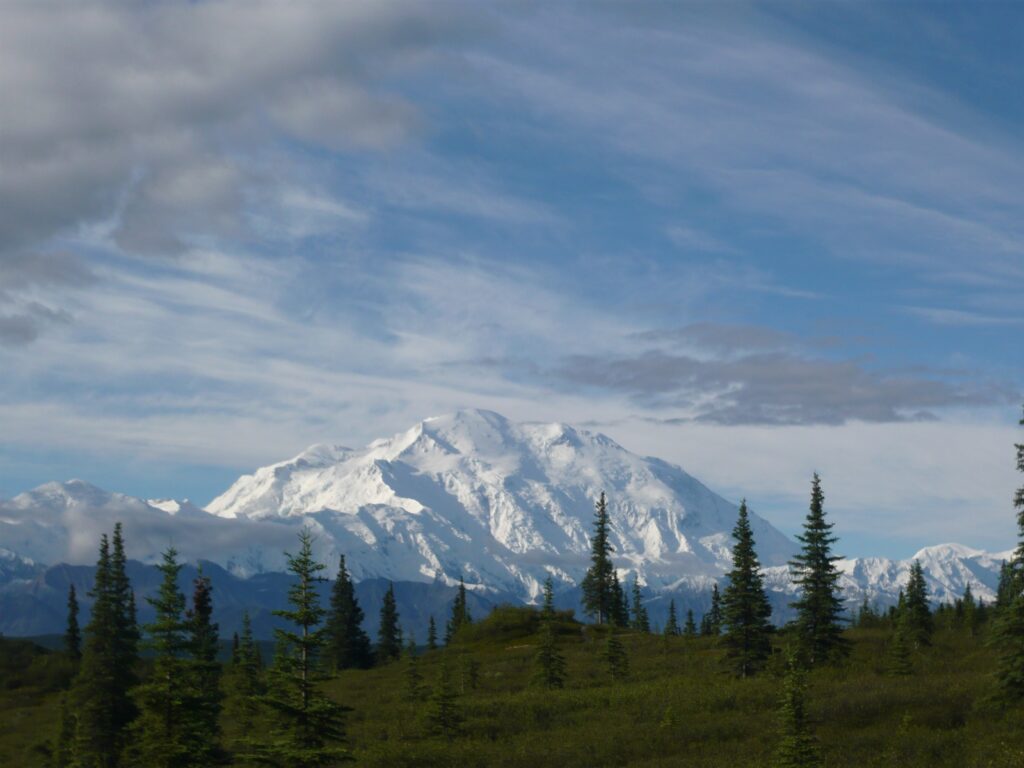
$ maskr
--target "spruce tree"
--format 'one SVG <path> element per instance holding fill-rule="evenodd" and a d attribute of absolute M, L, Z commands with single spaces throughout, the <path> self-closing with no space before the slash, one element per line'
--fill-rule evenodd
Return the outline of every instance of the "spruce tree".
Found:
<path fill-rule="evenodd" d="M 1024 701 L 1024 595 L 1018 595 L 1008 605 L 997 612 L 992 628 L 990 642 L 995 648 L 997 660 L 996 669 L 997 698 L 1006 704 L 1015 705 Z"/>
<path fill-rule="evenodd" d="M 1015 492 L 1014 501 L 1018 526 L 1018 544 L 1000 590 L 1002 606 L 998 607 L 992 629 L 991 642 L 996 651 L 997 659 L 996 677 L 998 698 L 1007 704 L 1016 705 L 1024 700 L 1024 485 Z M 1018 471 L 1024 472 L 1024 444 L 1016 444 L 1016 466 Z M 1024 417 L 1020 423 L 1024 426 Z"/>
<path fill-rule="evenodd" d="M 548 576 L 544 583 L 543 591 L 542 614 L 544 619 L 549 620 L 553 618 L 555 613 L 554 600 L 554 589 L 552 577 Z"/>
<path fill-rule="evenodd" d="M 860 628 L 873 628 L 879 626 L 882 617 L 879 613 L 875 611 L 869 603 L 868 598 L 865 596 L 857 614 L 857 626 Z"/>
<path fill-rule="evenodd" d="M 139 627 L 137 622 L 135 596 L 127 572 L 127 560 L 121 522 L 115 524 L 111 544 L 111 591 L 114 604 L 117 627 L 115 650 L 117 667 L 122 671 L 119 682 L 122 707 L 117 716 L 123 728 L 137 715 L 134 704 L 128 693 L 138 682 L 135 670 L 138 660 Z"/>
<path fill-rule="evenodd" d="M 135 655 L 127 652 L 135 649 L 136 628 L 127 626 L 124 602 L 123 557 L 119 557 L 118 570 L 116 576 L 108 537 L 104 534 L 101 539 L 93 589 L 88 593 L 93 599 L 91 618 L 84 631 L 84 643 L 80 668 L 69 696 L 76 720 L 73 752 L 75 768 L 118 768 L 127 737 L 127 728 L 135 714 L 135 707 L 128 693 L 135 681 Z M 118 548 L 123 552 L 123 541 Z"/>
<path fill-rule="evenodd" d="M 192 607 L 185 616 L 188 635 L 189 674 L 192 698 L 189 715 L 188 739 L 190 744 L 190 765 L 205 766 L 216 764 L 224 758 L 221 743 L 220 718 L 222 706 L 221 678 L 222 668 L 217 659 L 219 647 L 219 626 L 212 621 L 213 607 L 213 589 L 211 580 L 200 571 L 199 575 L 194 581 L 193 588 Z"/>
<path fill-rule="evenodd" d="M 701 634 L 707 636 L 718 636 L 721 632 L 722 619 L 721 604 L 721 598 L 717 583 L 712 586 L 711 604 L 709 610 L 702 616 L 701 625 Z"/>
<path fill-rule="evenodd" d="M 1007 607 L 1012 601 L 1016 594 L 1016 579 L 1014 573 L 1014 569 L 1011 563 L 1004 561 L 1001 563 L 996 595 L 996 599 L 995 608 L 1000 609 Z"/>
<path fill-rule="evenodd" d="M 448 662 L 448 652 L 444 653 L 441 661 L 438 680 L 430 699 L 430 704 L 427 714 L 427 721 L 432 732 L 443 736 L 451 742 L 460 732 L 463 719 L 457 700 L 457 695 Z"/>
<path fill-rule="evenodd" d="M 968 581 L 960 603 L 961 607 L 960 624 L 967 629 L 971 636 L 975 635 L 979 626 L 979 613 L 977 603 L 974 598 L 970 583 Z"/>
<path fill-rule="evenodd" d="M 427 641 L 427 650 L 436 650 L 438 646 L 437 639 L 437 632 L 435 620 L 433 614 L 429 618 Z"/>
<path fill-rule="evenodd" d="M 928 589 L 920 562 L 916 559 L 911 566 L 909 578 L 905 595 L 903 610 L 906 614 L 909 636 L 915 647 L 929 646 L 934 626 L 928 596 Z"/>
<path fill-rule="evenodd" d="M 379 663 L 385 664 L 400 658 L 402 649 L 401 634 L 393 584 L 389 583 L 389 587 L 384 596 L 380 613 L 380 618 L 376 651 L 376 657 Z"/>
<path fill-rule="evenodd" d="M 609 631 L 603 655 L 608 670 L 613 679 L 619 681 L 628 677 L 629 673 L 629 662 L 627 653 L 621 641 L 614 630 Z"/>
<path fill-rule="evenodd" d="M 632 628 L 645 633 L 650 633 L 650 624 L 647 610 L 643 603 L 638 577 L 634 575 L 632 587 Z"/>
<path fill-rule="evenodd" d="M 684 626 L 683 631 L 684 636 L 691 638 L 695 637 L 697 634 L 697 630 L 692 609 L 688 609 Z"/>
<path fill-rule="evenodd" d="M 674 599 L 670 600 L 668 616 L 663 632 L 666 637 L 672 637 L 680 635 L 680 630 L 677 617 Z"/>
<path fill-rule="evenodd" d="M 361 626 L 365 616 L 356 597 L 353 583 L 346 567 L 344 555 L 340 555 L 338 573 L 331 592 L 330 609 L 327 615 L 326 628 L 327 646 L 325 655 L 327 661 L 335 671 L 352 668 L 363 669 L 369 668 L 373 662 L 373 653 L 370 639 Z"/>
<path fill-rule="evenodd" d="M 810 510 L 805 520 L 803 532 L 796 537 L 802 544 L 800 553 L 789 563 L 793 580 L 801 596 L 790 605 L 797 611 L 795 627 L 800 643 L 800 651 L 809 665 L 814 666 L 845 655 L 849 650 L 849 644 L 842 635 L 841 617 L 843 605 L 838 582 L 840 574 L 834 563 L 841 558 L 833 554 L 832 546 L 838 539 L 831 532 L 834 524 L 825 521 L 824 498 L 819 475 L 815 473 L 812 480 Z"/>
<path fill-rule="evenodd" d="M 65 651 L 71 661 L 76 665 L 81 659 L 81 636 L 78 619 L 79 609 L 75 587 L 72 583 L 69 587 L 67 606 L 68 610 L 64 643 Z"/>
<path fill-rule="evenodd" d="M 172 547 L 166 550 L 158 568 L 163 577 L 156 596 L 147 600 L 155 611 L 154 622 L 145 626 L 146 638 L 145 646 L 154 656 L 152 672 L 149 678 L 133 692 L 139 708 L 139 716 L 133 727 L 133 741 L 130 751 L 132 765 L 159 768 L 174 768 L 195 764 L 190 761 L 192 718 L 192 707 L 195 702 L 190 690 L 189 671 L 186 662 L 188 648 L 187 625 L 184 619 L 186 601 L 177 583 L 182 566 L 177 560 L 177 551 Z"/>
<path fill-rule="evenodd" d="M 543 688 L 562 688 L 566 677 L 566 662 L 564 656 L 559 652 L 553 617 L 546 617 L 541 623 L 540 635 L 538 647 L 535 657 L 535 668 L 534 681 Z"/>
<path fill-rule="evenodd" d="M 581 583 L 584 612 L 596 619 L 598 625 L 613 621 L 614 600 L 613 583 L 614 568 L 610 557 L 613 551 L 609 538 L 609 520 L 606 497 L 603 491 L 595 505 L 594 533 L 591 542 L 591 565 Z"/>
<path fill-rule="evenodd" d="M 913 667 L 907 617 L 905 612 L 899 612 L 896 617 L 894 631 L 888 648 L 887 669 L 890 674 L 897 676 L 908 676 L 913 674 Z"/>
<path fill-rule="evenodd" d="M 770 623 L 771 609 L 764 587 L 745 500 L 740 504 L 738 520 L 733 532 L 735 543 L 733 551 L 733 567 L 728 575 L 729 583 L 722 597 L 722 611 L 725 628 L 724 642 L 730 663 L 738 676 L 747 677 L 756 673 L 763 665 L 770 653 Z"/>
<path fill-rule="evenodd" d="M 822 765 L 817 743 L 810 727 L 806 705 L 806 677 L 800 660 L 794 655 L 789 660 L 782 693 L 779 704 L 780 738 L 772 764 L 773 768 L 815 768 Z"/>
<path fill-rule="evenodd" d="M 617 573 L 613 568 L 612 577 L 612 613 L 611 620 L 614 625 L 621 628 L 625 628 L 629 627 L 629 609 L 627 599 L 618 577 Z"/>
<path fill-rule="evenodd" d="M 320 664 L 325 638 L 321 624 L 326 612 L 320 605 L 317 583 L 324 580 L 320 573 L 326 567 L 314 559 L 312 549 L 314 537 L 307 528 L 299 533 L 300 549 L 297 555 L 287 554 L 288 569 L 296 578 L 288 593 L 289 609 L 273 612 L 295 629 L 275 629 L 277 648 L 264 701 L 273 714 L 267 740 L 258 746 L 256 756 L 259 761 L 283 768 L 315 768 L 334 765 L 350 758 L 349 751 L 342 746 L 345 739 L 344 718 L 347 708 L 334 702 L 321 692 L 319 684 L 326 679 Z"/>
<path fill-rule="evenodd" d="M 233 727 L 228 744 L 235 755 L 236 764 L 252 765 L 244 759 L 251 751 L 252 736 L 261 712 L 261 703 L 265 690 L 262 665 L 253 635 L 250 615 L 246 610 L 242 619 L 242 630 L 238 637 L 237 653 L 226 673 L 225 687 L 227 694 L 224 708 Z"/>
<path fill-rule="evenodd" d="M 711 605 L 709 613 L 709 623 L 712 635 L 716 636 L 720 635 L 723 622 L 721 595 L 717 582 L 712 587 Z"/>
<path fill-rule="evenodd" d="M 467 593 L 464 581 L 460 576 L 460 582 L 457 593 L 452 605 L 452 612 L 446 628 L 446 636 L 445 640 L 446 644 L 450 643 L 460 628 L 473 622 L 468 606 Z"/>

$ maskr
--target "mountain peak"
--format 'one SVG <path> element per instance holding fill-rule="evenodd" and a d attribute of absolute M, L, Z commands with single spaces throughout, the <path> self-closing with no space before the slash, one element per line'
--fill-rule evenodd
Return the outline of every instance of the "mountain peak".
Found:
<path fill-rule="evenodd" d="M 634 572 L 649 586 L 676 584 L 683 572 L 703 581 L 720 574 L 727 565 L 736 508 L 673 464 L 634 455 L 608 438 L 563 424 L 516 423 L 490 410 L 467 409 L 423 420 L 406 431 L 355 451 L 315 452 L 317 461 L 293 461 L 265 467 L 241 478 L 206 509 L 221 517 L 257 519 L 304 518 L 315 523 L 347 558 L 357 578 L 376 576 L 405 580 L 443 579 L 455 582 L 457 578 L 532 597 L 549 574 L 565 584 L 577 581 L 587 567 L 594 502 L 603 490 L 609 497 L 613 541 L 623 573 Z M 792 542 L 755 515 L 755 528 L 763 563 L 783 564 L 794 551 Z"/>
<path fill-rule="evenodd" d="M 63 482 L 55 481 L 45 483 L 31 490 L 15 496 L 12 502 L 24 504 L 34 504 L 44 499 L 51 503 L 69 504 L 78 503 L 86 503 L 93 504 L 102 503 L 110 499 L 111 493 L 83 480 L 77 479 L 71 479 Z"/>

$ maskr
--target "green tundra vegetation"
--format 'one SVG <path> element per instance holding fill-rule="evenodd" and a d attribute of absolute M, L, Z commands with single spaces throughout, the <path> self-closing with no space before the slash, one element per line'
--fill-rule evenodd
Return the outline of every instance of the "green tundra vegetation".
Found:
<path fill-rule="evenodd" d="M 51 768 L 180 768 L 221 765 L 302 768 L 356 764 L 382 768 L 555 766 L 836 766 L 945 766 L 991 768 L 1024 766 L 1024 488 L 1015 495 L 1020 546 L 1002 570 L 996 603 L 982 605 L 971 593 L 933 610 L 921 566 L 915 563 L 898 605 L 879 612 L 866 602 L 851 612 L 839 599 L 832 527 L 826 519 L 821 481 L 815 474 L 799 553 L 790 565 L 798 591 L 794 620 L 782 627 L 772 625 L 745 502 L 736 523 L 733 567 L 699 626 L 689 613 L 683 630 L 652 632 L 636 583 L 628 601 L 614 566 L 605 496 L 598 500 L 590 568 L 583 583 L 583 620 L 554 607 L 552 582 L 545 583 L 542 607 L 500 606 L 483 618 L 469 616 L 463 584 L 446 620 L 446 643 L 438 642 L 435 621 L 424 648 L 403 637 L 391 590 L 382 610 L 382 628 L 374 648 L 360 625 L 362 616 L 343 562 L 326 612 L 318 606 L 324 566 L 313 559 L 311 534 L 304 532 L 289 563 L 294 580 L 274 651 L 265 661 L 246 620 L 226 663 L 216 661 L 222 642 L 210 617 L 216 596 L 201 574 L 189 600 L 177 588 L 178 562 L 173 548 L 164 554 L 162 589 L 149 601 L 157 611 L 154 623 L 138 627 L 120 528 L 100 542 L 92 616 L 79 628 L 77 598 L 70 593 L 64 650 L 48 651 L 27 640 L 0 638 L 0 765 Z M 1024 473 L 1024 445 L 1017 445 L 1017 468 Z"/>

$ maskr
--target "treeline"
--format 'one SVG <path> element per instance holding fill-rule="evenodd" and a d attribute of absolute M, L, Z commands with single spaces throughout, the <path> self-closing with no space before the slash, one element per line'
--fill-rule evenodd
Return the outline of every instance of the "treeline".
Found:
<path fill-rule="evenodd" d="M 318 591 L 325 566 L 314 559 L 311 532 L 301 532 L 298 553 L 287 558 L 293 580 L 286 609 L 274 612 L 286 626 L 276 630 L 274 657 L 265 665 L 246 616 L 227 664 L 218 663 L 219 629 L 211 619 L 214 596 L 210 581 L 200 573 L 187 600 L 178 585 L 181 565 L 173 548 L 163 554 L 161 589 L 148 601 L 156 613 L 152 623 L 138 626 L 134 593 L 127 577 L 124 539 L 119 524 L 110 539 L 101 538 L 90 622 L 81 630 L 74 587 L 69 593 L 66 654 L 75 672 L 63 701 L 60 728 L 47 759 L 54 768 L 190 767 L 228 765 L 294 768 L 335 765 L 350 759 L 345 724 L 351 709 L 324 694 L 325 684 L 344 670 L 363 670 L 403 659 L 406 701 L 415 703 L 433 734 L 455 741 L 463 732 L 458 696 L 476 687 L 481 667 L 471 653 L 441 654 L 432 688 L 425 684 L 414 637 L 403 635 L 392 585 L 383 599 L 376 643 L 363 630 L 364 615 L 342 556 L 327 610 L 321 607 Z M 850 621 L 840 593 L 833 524 L 827 519 L 821 480 L 815 473 L 798 553 L 789 565 L 797 595 L 794 620 L 779 629 L 774 626 L 747 505 L 742 501 L 733 533 L 732 569 L 711 593 L 710 608 L 698 621 L 691 610 L 680 618 L 672 601 L 663 632 L 667 649 L 681 647 L 667 638 L 703 636 L 722 649 L 723 671 L 744 687 L 770 667 L 785 669 L 778 695 L 777 766 L 816 766 L 822 763 L 808 704 L 808 681 L 819 668 L 842 666 L 851 654 L 848 625 L 885 631 L 886 672 L 894 676 L 914 676 L 916 659 L 940 627 L 960 628 L 984 639 L 998 660 L 988 702 L 1004 708 L 1024 704 L 1024 487 L 1014 497 L 1020 542 L 1011 560 L 1003 566 L 996 602 L 988 606 L 975 598 L 968 586 L 960 600 L 932 611 L 923 569 L 916 561 L 897 605 L 881 613 L 865 601 Z M 555 610 L 553 580 L 545 581 L 541 609 L 505 609 L 528 617 L 535 635 L 532 686 L 559 690 L 570 683 L 564 645 L 566 635 L 603 641 L 599 657 L 610 685 L 630 679 L 631 663 L 623 636 L 654 632 L 635 577 L 627 594 L 613 561 L 607 497 L 602 493 L 596 502 L 590 566 L 582 583 L 582 608 L 595 623 L 581 627 L 570 612 Z M 466 586 L 461 582 L 442 634 L 431 616 L 426 643 L 428 652 L 473 636 L 475 626 L 468 607 Z M 1024 445 L 1017 445 L 1017 468 L 1024 473 Z M 491 632 L 503 620 L 500 609 L 492 617 Z"/>
<path fill-rule="evenodd" d="M 375 645 L 362 628 L 364 617 L 342 555 L 327 610 L 321 607 L 318 590 L 326 566 L 313 558 L 313 535 L 307 530 L 300 532 L 298 553 L 286 556 L 293 581 L 287 596 L 288 608 L 274 612 L 287 626 L 276 630 L 272 663 L 266 666 L 252 632 L 250 617 L 244 614 L 241 633 L 234 633 L 230 662 L 219 663 L 220 629 L 212 620 L 214 595 L 211 580 L 201 574 L 194 581 L 190 601 L 178 586 L 182 565 L 173 547 L 165 551 L 158 569 L 163 576 L 156 595 L 147 599 L 155 613 L 152 623 L 138 625 L 135 597 L 126 570 L 125 544 L 120 523 L 110 536 L 102 535 L 94 584 L 89 596 L 94 600 L 90 620 L 84 630 L 78 625 L 79 607 L 74 585 L 69 590 L 64 656 L 71 662 L 70 686 L 62 700 L 59 734 L 46 751 L 48 764 L 54 768 L 206 768 L 219 765 L 263 765 L 300 768 L 333 765 L 351 758 L 345 744 L 345 716 L 348 708 L 322 694 L 323 684 L 345 669 L 365 669 L 400 659 L 405 647 L 392 584 L 384 597 Z M 465 585 L 461 581 L 444 634 L 446 642 L 471 621 Z M 431 616 L 428 649 L 439 645 L 434 620 Z M 447 730 L 452 716 L 443 712 L 438 719 Z M 415 640 L 408 636 L 408 654 L 415 656 Z M 451 702 L 441 695 L 440 710 L 451 709 Z"/>
<path fill-rule="evenodd" d="M 848 622 L 840 589 L 833 526 L 826 518 L 820 477 L 815 473 L 812 480 L 809 511 L 798 539 L 802 549 L 788 565 L 799 597 L 791 605 L 797 617 L 779 631 L 771 623 L 772 608 L 767 597 L 745 500 L 741 502 L 733 534 L 732 568 L 726 576 L 723 594 L 714 586 L 709 610 L 701 620 L 702 633 L 717 637 L 724 648 L 728 671 L 742 679 L 761 673 L 775 650 L 785 654 L 786 673 L 779 704 L 781 731 L 775 766 L 819 766 L 821 762 L 806 710 L 806 678 L 812 668 L 841 664 L 850 653 L 850 641 L 843 635 Z M 988 606 L 974 598 L 969 583 L 956 603 L 932 610 L 922 566 L 916 559 L 896 605 L 883 614 L 875 611 L 866 600 L 852 622 L 859 626 L 891 629 L 887 667 L 892 675 L 913 675 L 913 652 L 929 645 L 936 625 L 969 629 L 973 635 L 987 628 L 988 642 L 997 654 L 997 671 L 989 701 L 1004 707 L 1024 704 L 1024 486 L 1013 496 L 1018 526 L 1018 545 L 1010 562 L 1003 564 L 995 605 Z M 582 584 L 584 611 L 600 625 L 609 625 L 605 657 L 612 675 L 618 679 L 628 673 L 628 659 L 616 635 L 619 630 L 650 632 L 650 624 L 641 599 L 640 585 L 634 578 L 631 605 L 627 600 L 612 561 L 607 501 L 603 492 L 596 505 L 590 567 Z M 564 676 L 548 671 L 561 657 L 547 634 L 536 656 L 542 679 L 554 687 L 564 685 Z M 688 612 L 685 627 L 681 632 L 673 601 L 664 630 L 665 635 L 696 635 L 692 612 Z M 1024 443 L 1016 446 L 1016 468 L 1024 473 Z M 773 646 L 772 637 L 778 634 L 780 642 Z"/>

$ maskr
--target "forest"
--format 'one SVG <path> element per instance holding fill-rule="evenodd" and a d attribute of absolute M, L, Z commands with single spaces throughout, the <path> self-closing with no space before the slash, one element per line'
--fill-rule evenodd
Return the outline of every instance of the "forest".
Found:
<path fill-rule="evenodd" d="M 182 565 L 172 547 L 163 554 L 161 590 L 149 600 L 157 617 L 139 627 L 120 524 L 100 541 L 91 618 L 80 628 L 75 588 L 68 593 L 67 629 L 60 650 L 48 650 L 28 640 L 0 638 L 0 764 L 46 768 L 197 768 L 209 766 L 443 766 L 1022 766 L 1024 758 L 1024 486 L 1014 496 L 1020 542 L 1003 568 L 996 602 L 981 604 L 968 590 L 955 603 L 932 606 L 920 564 L 915 564 L 897 605 L 881 611 L 866 602 L 851 609 L 839 594 L 833 525 L 827 518 L 821 481 L 815 474 L 798 554 L 789 565 L 798 590 L 793 621 L 774 626 L 745 502 L 741 503 L 733 535 L 733 568 L 713 591 L 707 614 L 678 616 L 672 604 L 664 627 L 651 627 L 638 583 L 620 584 L 609 532 L 608 501 L 602 493 L 595 506 L 590 567 L 583 581 L 581 613 L 556 609 L 550 579 L 540 606 L 498 606 L 486 617 L 471 616 L 464 587 L 424 638 L 404 637 L 392 592 L 384 598 L 377 637 L 369 638 L 343 556 L 329 588 L 313 553 L 313 534 L 304 529 L 288 561 L 293 580 L 273 645 L 257 641 L 246 621 L 243 631 L 225 639 L 211 619 L 216 594 L 201 573 L 187 597 L 178 584 Z M 1024 473 L 1024 445 L 1017 445 L 1017 469 Z M 321 588 L 330 589 L 329 609 L 320 606 Z"/>

